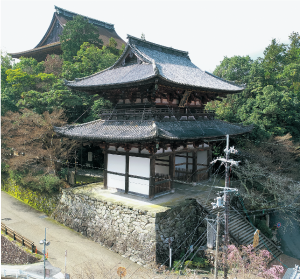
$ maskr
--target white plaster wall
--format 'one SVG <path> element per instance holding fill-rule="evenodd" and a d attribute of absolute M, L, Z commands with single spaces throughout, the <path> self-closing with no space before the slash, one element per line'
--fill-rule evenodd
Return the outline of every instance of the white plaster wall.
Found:
<path fill-rule="evenodd" d="M 209 145 L 204 143 L 204 147 L 209 147 Z"/>
<path fill-rule="evenodd" d="M 149 180 L 145 180 L 136 178 L 129 177 L 129 191 L 145 195 L 149 195 Z"/>
<path fill-rule="evenodd" d="M 175 155 L 175 165 L 181 163 L 185 163 L 185 164 L 177 166 L 174 167 L 176 168 L 184 168 L 185 170 L 186 166 L 186 158 L 182 157 L 176 157 Z M 185 155 L 185 153 L 180 154 L 183 155 Z"/>
<path fill-rule="evenodd" d="M 167 174 L 168 176 L 169 172 L 169 166 L 167 166 L 155 165 L 155 173 L 163 174 Z M 162 163 L 164 162 L 160 162 L 158 163 Z"/>
<path fill-rule="evenodd" d="M 163 148 L 159 148 L 161 149 L 158 149 L 156 153 L 163 153 Z"/>
<path fill-rule="evenodd" d="M 143 158 L 139 157 L 129 156 L 129 174 L 132 175 L 140 176 L 149 178 L 150 176 L 150 158 Z M 131 191 L 130 188 L 129 191 Z"/>
<path fill-rule="evenodd" d="M 114 146 L 109 146 L 108 150 L 116 151 L 116 147 Z"/>
<path fill-rule="evenodd" d="M 121 147 L 118 147 L 117 151 L 124 152 L 125 152 L 125 149 Z"/>
<path fill-rule="evenodd" d="M 146 149 L 142 149 L 141 152 L 141 154 L 146 154 L 150 155 L 149 151 Z"/>
<path fill-rule="evenodd" d="M 109 171 L 121 173 L 125 174 L 125 167 L 126 159 L 125 155 L 108 154 L 107 170 Z"/>
<path fill-rule="evenodd" d="M 131 148 L 132 149 L 128 152 L 131 153 L 138 153 L 139 149 L 135 147 Z"/>
<path fill-rule="evenodd" d="M 169 146 L 166 150 L 165 148 L 165 152 L 172 152 L 171 148 Z"/>
<path fill-rule="evenodd" d="M 110 188 L 116 188 L 121 189 L 125 191 L 125 176 L 117 175 L 108 173 L 107 176 L 107 186 Z"/>
<path fill-rule="evenodd" d="M 204 151 L 198 151 L 197 154 L 197 164 L 203 164 L 207 165 L 207 152 L 206 150 Z M 197 166 L 197 169 L 201 169 L 206 168 L 205 166 Z"/>
<path fill-rule="evenodd" d="M 193 168 L 192 162 L 193 164 L 193 158 L 188 158 L 188 163 L 189 163 L 188 165 L 188 169 L 190 170 L 194 169 Z M 193 153 L 189 153 L 189 156 L 192 156 Z"/>

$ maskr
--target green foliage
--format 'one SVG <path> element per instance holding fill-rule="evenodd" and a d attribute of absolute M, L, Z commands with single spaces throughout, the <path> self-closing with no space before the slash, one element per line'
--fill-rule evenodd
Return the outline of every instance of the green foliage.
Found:
<path fill-rule="evenodd" d="M 87 19 L 83 17 L 78 15 L 72 20 L 67 22 L 60 37 L 61 47 L 63 51 L 63 59 L 66 61 L 72 61 L 74 56 L 76 56 L 77 52 L 80 50 L 80 46 L 85 42 L 97 45 L 103 45 L 103 41 L 99 37 L 99 32 L 97 27 L 89 23 Z"/>
<path fill-rule="evenodd" d="M 173 269 L 176 271 L 182 270 L 184 268 L 194 269 L 205 268 L 209 266 L 209 261 L 205 258 L 198 257 L 194 254 L 196 253 L 191 253 L 187 258 L 185 262 L 183 264 L 182 260 L 175 260 L 173 263 Z M 185 253 L 181 253 L 179 257 L 182 259 L 185 257 Z"/>
<path fill-rule="evenodd" d="M 261 220 L 257 219 L 255 222 L 255 226 L 266 236 L 269 238 L 272 238 L 273 234 L 272 235 L 272 231 L 268 226 L 267 228 L 266 222 L 265 220 Z"/>
<path fill-rule="evenodd" d="M 244 57 L 236 56 L 229 58 L 225 57 L 219 66 L 215 69 L 214 74 L 223 78 L 239 84 L 246 84 L 246 88 L 242 93 L 230 95 L 221 102 L 217 101 L 209 103 L 206 108 L 209 109 L 216 109 L 217 117 L 232 122 L 241 122 L 245 124 L 255 124 L 254 132 L 249 136 L 256 139 L 268 138 L 273 135 L 280 136 L 289 133 L 295 138 L 300 138 L 300 97 L 300 37 L 298 33 L 292 33 L 290 36 L 290 44 L 287 45 L 278 43 L 274 38 L 269 46 L 265 49 L 263 58 L 259 58 L 254 61 L 248 56 Z"/>
<path fill-rule="evenodd" d="M 20 182 L 22 175 L 18 174 L 12 174 L 11 172 L 11 177 L 7 179 L 1 181 L 1 190 L 5 191 L 9 194 L 36 209 L 42 211 L 47 214 L 50 215 L 57 205 L 59 201 L 59 194 L 56 192 L 51 192 L 51 193 L 44 191 L 45 192 L 35 191 L 31 190 L 33 189 L 23 187 L 17 183 L 17 181 L 13 179 L 17 178 Z"/>
<path fill-rule="evenodd" d="M 95 73 L 105 69 L 111 66 L 115 63 L 119 56 L 111 52 L 111 48 L 108 48 L 104 46 L 101 49 L 94 45 L 87 42 L 81 45 L 80 49 L 77 53 L 77 56 L 74 56 L 72 63 L 67 61 L 63 63 L 63 77 L 68 80 L 74 80 L 75 78 L 79 78 L 91 75 Z"/>
<path fill-rule="evenodd" d="M 9 173 L 9 178 L 13 181 L 18 185 L 25 189 L 29 189 L 36 192 L 41 193 L 46 193 L 51 194 L 56 193 L 58 192 L 60 187 L 62 187 L 62 182 L 59 177 L 58 177 L 53 174 L 43 174 L 43 172 L 32 173 L 28 170 L 24 171 L 20 171 L 12 170 L 11 169 L 7 172 Z"/>
<path fill-rule="evenodd" d="M 3 54 L 1 50 L 1 91 L 2 91 L 2 93 L 5 88 L 7 83 L 6 81 L 7 77 L 6 72 L 7 70 L 12 68 L 13 60 L 11 56 L 5 53 L 4 52 Z"/>

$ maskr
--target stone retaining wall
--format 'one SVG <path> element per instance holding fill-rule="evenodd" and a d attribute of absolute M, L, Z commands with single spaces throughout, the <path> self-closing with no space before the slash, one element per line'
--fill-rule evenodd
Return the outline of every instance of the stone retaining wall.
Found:
<path fill-rule="evenodd" d="M 199 231 L 195 229 L 195 234 L 191 237 L 187 238 L 198 223 L 199 209 L 198 204 L 193 200 L 185 200 L 182 204 L 159 213 L 151 211 L 137 209 L 118 202 L 110 202 L 103 200 L 94 198 L 84 194 L 76 193 L 69 189 L 63 191 L 60 201 L 56 209 L 52 214 L 52 218 L 77 231 L 95 241 L 141 265 L 148 265 L 154 263 L 162 263 L 168 259 L 169 237 L 173 238 L 172 246 L 174 251 L 182 243 L 181 247 L 175 252 L 175 255 L 180 253 L 182 249 L 188 249 L 193 240 L 198 236 Z"/>

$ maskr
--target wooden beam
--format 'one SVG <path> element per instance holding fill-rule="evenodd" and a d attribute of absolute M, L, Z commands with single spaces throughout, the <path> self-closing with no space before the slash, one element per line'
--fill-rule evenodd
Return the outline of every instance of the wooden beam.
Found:
<path fill-rule="evenodd" d="M 173 181 L 175 177 L 175 156 L 173 152 L 169 157 L 169 175 L 171 180 L 171 184 L 170 186 L 172 187 L 170 187 L 172 190 L 174 185 L 172 184 L 174 183 Z"/>
<path fill-rule="evenodd" d="M 197 151 L 194 151 L 193 154 L 193 170 L 192 168 L 193 174 L 193 182 L 196 182 L 197 180 Z"/>
<path fill-rule="evenodd" d="M 128 194 L 129 188 L 129 151 L 126 152 L 126 157 L 125 172 L 125 194 Z"/>
<path fill-rule="evenodd" d="M 151 156 L 150 159 L 150 173 L 149 190 L 149 198 L 153 198 L 155 194 L 155 156 Z"/>
<path fill-rule="evenodd" d="M 107 172 L 108 160 L 108 156 L 107 149 L 103 149 L 104 159 L 104 164 L 103 177 L 104 189 L 107 189 L 108 188 L 107 183 Z"/>

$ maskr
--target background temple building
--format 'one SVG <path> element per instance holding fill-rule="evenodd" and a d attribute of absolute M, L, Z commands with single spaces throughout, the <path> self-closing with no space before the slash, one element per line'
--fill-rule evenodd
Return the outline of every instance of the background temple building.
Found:
<path fill-rule="evenodd" d="M 150 198 L 172 190 L 174 180 L 181 180 L 192 182 L 207 178 L 210 161 L 212 160 L 212 144 L 227 135 L 237 135 L 248 132 L 252 128 L 230 123 L 215 119 L 214 111 L 204 111 L 205 103 L 230 94 L 241 92 L 243 88 L 201 70 L 192 63 L 187 52 L 182 51 L 156 44 L 128 35 L 128 43 L 123 53 L 117 62 L 111 67 L 103 71 L 90 76 L 72 81 L 66 81 L 66 85 L 72 90 L 84 91 L 91 94 L 97 94 L 111 101 L 112 109 L 102 111 L 101 119 L 87 123 L 56 128 L 55 131 L 62 136 L 78 140 L 84 145 L 100 146 L 104 153 L 104 186 L 145 196 Z"/>
<path fill-rule="evenodd" d="M 55 54 L 59 55 L 62 54 L 59 35 L 61 35 L 63 29 L 65 25 L 68 21 L 73 19 L 77 14 L 55 6 L 55 11 L 52 18 L 50 25 L 47 31 L 44 36 L 35 48 L 29 50 L 16 53 L 9 53 L 13 58 L 28 57 L 36 58 L 35 59 L 40 62 L 45 60 L 48 54 Z M 108 45 L 111 37 L 115 39 L 117 43 L 117 49 L 121 49 L 122 44 L 127 44 L 119 36 L 114 29 L 114 25 L 101 21 L 94 19 L 89 18 L 84 16 L 89 22 L 97 27 L 99 31 L 99 36 L 102 40 L 104 45 Z"/>

